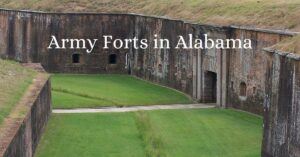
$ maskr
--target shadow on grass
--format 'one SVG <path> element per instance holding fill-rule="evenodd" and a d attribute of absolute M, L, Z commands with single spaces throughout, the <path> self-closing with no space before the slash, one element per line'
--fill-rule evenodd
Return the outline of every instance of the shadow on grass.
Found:
<path fill-rule="evenodd" d="M 104 101 L 108 102 L 108 104 L 114 105 L 120 107 L 124 106 L 120 104 L 119 104 L 116 102 L 105 98 L 88 95 L 89 94 L 80 93 L 69 90 L 61 88 L 52 88 L 53 91 L 65 93 L 73 95 L 82 97 L 91 99 Z"/>

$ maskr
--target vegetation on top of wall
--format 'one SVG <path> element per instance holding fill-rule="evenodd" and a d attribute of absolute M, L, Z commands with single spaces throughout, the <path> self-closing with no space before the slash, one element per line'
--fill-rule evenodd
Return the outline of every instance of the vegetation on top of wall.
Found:
<path fill-rule="evenodd" d="M 300 54 L 300 35 L 298 35 L 291 38 L 288 38 L 282 41 L 271 47 L 271 48 L 280 50 L 286 52 Z"/>
<path fill-rule="evenodd" d="M 31 84 L 33 79 L 36 74 L 36 72 L 30 69 L 22 67 L 20 64 L 12 61 L 4 60 L 0 59 L 0 112 L 0 125 L 3 121 L 9 114 L 13 108 L 18 102 L 23 95 L 28 86 Z"/>
<path fill-rule="evenodd" d="M 136 13 L 148 15 L 165 16 L 172 18 L 181 19 L 196 22 L 212 24 L 227 25 L 244 25 L 261 27 L 265 28 L 288 29 L 299 31 L 300 29 L 300 21 L 297 20 L 300 14 L 300 0 L 154 0 L 156 1 L 150 0 L 24 0 L 6 0 L 4 1 L 0 1 L 0 7 L 4 8 L 47 11 L 58 12 L 97 12 L 120 13 Z"/>

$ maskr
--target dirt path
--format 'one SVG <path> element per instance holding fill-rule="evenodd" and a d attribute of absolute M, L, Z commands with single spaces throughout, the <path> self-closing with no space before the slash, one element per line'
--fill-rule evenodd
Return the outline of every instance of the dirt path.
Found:
<path fill-rule="evenodd" d="M 52 112 L 55 113 L 94 113 L 113 112 L 127 112 L 145 110 L 150 110 L 169 109 L 185 109 L 204 108 L 213 108 L 216 106 L 213 104 L 173 104 L 171 105 L 161 105 L 143 106 L 138 106 L 120 107 L 112 107 L 94 108 L 84 108 L 66 109 L 53 109 Z"/>

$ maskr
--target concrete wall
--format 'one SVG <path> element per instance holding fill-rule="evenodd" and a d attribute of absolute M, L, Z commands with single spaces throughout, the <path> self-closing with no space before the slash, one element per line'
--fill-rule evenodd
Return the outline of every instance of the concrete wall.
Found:
<path fill-rule="evenodd" d="M 263 140 L 262 157 L 300 157 L 300 86 L 300 57 L 292 54 L 283 53 L 279 52 L 270 51 L 265 53 L 270 56 L 267 62 L 267 68 L 268 70 L 266 82 L 266 92 L 264 106 L 264 133 Z"/>
<path fill-rule="evenodd" d="M 50 116 L 51 110 L 51 87 L 50 82 L 47 78 L 46 80 L 36 80 L 41 81 L 39 85 L 35 86 L 37 87 L 32 94 L 35 95 L 27 101 L 32 103 L 27 103 L 22 105 L 27 105 L 29 109 L 27 111 L 26 115 L 24 119 L 18 120 L 12 120 L 10 125 L 7 128 L 7 132 L 0 132 L 3 134 L 7 134 L 7 136 L 2 137 L 0 140 L 0 145 L 1 147 L 0 152 L 0 156 L 7 157 L 31 157 L 33 156 L 46 124 Z M 9 127 L 12 126 L 12 128 Z"/>

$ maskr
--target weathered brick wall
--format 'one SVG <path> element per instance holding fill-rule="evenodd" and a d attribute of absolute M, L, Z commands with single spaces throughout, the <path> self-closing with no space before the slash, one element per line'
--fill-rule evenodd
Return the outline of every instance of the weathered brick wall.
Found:
<path fill-rule="evenodd" d="M 264 138 L 262 155 L 266 157 L 299 157 L 300 122 L 299 118 L 300 88 L 300 67 L 299 62 L 281 55 L 271 55 L 262 51 L 264 47 L 270 46 L 293 34 L 277 31 L 230 27 L 222 27 L 187 23 L 183 21 L 129 14 L 55 13 L 26 12 L 6 10 L 0 10 L 0 56 L 17 60 L 23 62 L 40 62 L 48 72 L 85 73 L 127 73 L 180 90 L 190 95 L 196 100 L 203 102 L 210 101 L 215 97 L 215 102 L 222 107 L 232 107 L 260 114 L 264 113 Z M 94 38 L 101 39 L 103 35 L 110 35 L 122 39 L 136 37 L 140 39 L 145 38 L 152 41 L 155 33 L 160 38 L 169 38 L 171 49 L 153 49 L 153 42 L 151 42 L 148 49 L 135 50 L 132 45 L 127 49 L 116 50 L 112 48 L 105 50 L 101 47 L 103 43 L 94 49 L 93 53 L 87 55 L 85 51 L 61 50 L 48 50 L 47 47 L 50 41 L 50 36 L 54 34 L 58 38 Z M 240 39 L 250 38 L 252 42 L 252 50 L 241 49 L 237 50 L 207 49 L 198 50 L 194 49 L 183 50 L 174 48 L 178 40 L 178 35 L 183 35 L 187 41 L 189 33 L 196 38 L 204 39 L 203 34 L 208 34 L 208 38 L 217 39 L 235 38 Z M 21 144 L 19 148 L 15 147 L 10 148 L 7 153 L 19 152 L 15 150 L 34 149 L 38 140 L 39 132 L 43 126 L 34 126 L 33 132 L 27 132 L 28 134 L 16 137 L 15 144 L 25 138 L 34 138 L 30 144 Z M 20 128 L 20 133 L 30 129 L 33 124 L 44 124 L 35 121 L 43 118 L 34 118 L 26 123 Z M 80 53 L 82 63 L 73 65 L 71 55 L 74 53 Z M 117 54 L 117 64 L 113 65 L 107 63 L 109 54 Z M 216 90 L 215 95 L 207 94 Z M 245 90 L 245 96 L 240 94 Z M 33 109 L 33 113 L 38 113 Z M 34 114 L 29 118 L 35 117 Z M 245 86 L 244 90 L 240 88 Z"/>
<path fill-rule="evenodd" d="M 266 78 L 265 76 L 268 70 L 266 65 L 266 61 L 268 57 L 264 52 L 263 54 L 263 48 L 271 46 L 277 43 L 289 35 L 279 33 L 258 31 L 252 30 L 234 29 L 232 33 L 231 38 L 243 39 L 248 38 L 252 40 L 252 49 L 234 49 L 230 52 L 229 63 L 229 70 L 228 91 L 227 106 L 237 108 L 248 111 L 253 113 L 262 114 L 263 112 L 263 103 L 265 91 L 265 82 Z M 246 85 L 246 97 L 240 96 L 240 85 L 243 81 Z"/>
<path fill-rule="evenodd" d="M 206 87 L 205 78 L 204 74 L 208 71 L 216 73 L 216 75 L 226 75 L 225 70 L 221 70 L 223 66 L 221 50 L 213 49 L 209 50 L 191 49 L 175 49 L 179 34 L 183 36 L 186 42 L 189 42 L 189 34 L 192 34 L 194 39 L 199 38 L 204 41 L 204 34 L 208 34 L 209 38 L 216 39 L 225 39 L 227 36 L 227 28 L 205 25 L 199 25 L 187 23 L 181 21 L 158 18 L 140 16 L 136 16 L 135 33 L 140 38 L 145 38 L 152 42 L 154 37 L 152 36 L 156 33 L 159 39 L 169 39 L 170 43 L 170 49 L 154 49 L 153 42 L 150 45 L 148 49 L 144 50 L 135 50 L 130 52 L 132 58 L 131 59 L 132 74 L 143 78 L 152 81 L 177 89 L 186 93 L 193 97 L 195 99 L 201 101 L 206 101 L 205 93 L 207 88 Z M 226 78 L 223 83 L 222 77 L 217 77 L 218 83 L 218 98 L 221 99 L 221 95 L 225 97 L 226 92 L 221 92 L 221 88 L 225 88 L 226 84 Z"/>
<path fill-rule="evenodd" d="M 190 32 L 196 37 L 203 38 L 202 33 L 209 33 L 211 38 L 225 38 L 226 32 L 225 28 L 204 25 L 189 24 L 182 21 L 136 15 L 124 14 L 96 14 L 80 13 L 76 14 L 29 12 L 24 11 L 0 10 L 0 46 L 0 56 L 17 60 L 23 62 L 40 62 L 48 72 L 87 73 L 131 73 L 140 77 L 166 85 L 180 90 L 191 95 L 195 95 L 195 99 L 203 99 L 199 93 L 204 91 L 204 85 L 198 89 L 198 98 L 193 86 L 197 79 L 193 78 L 193 74 L 200 73 L 194 69 L 193 54 L 200 53 L 200 50 L 179 50 L 173 49 L 178 40 L 178 35 L 182 35 L 187 39 Z M 102 49 L 103 43 L 97 44 L 97 46 L 91 54 L 81 51 L 76 51 L 68 49 L 60 50 L 47 50 L 52 35 L 56 35 L 57 39 L 68 38 L 93 38 L 102 40 L 102 35 L 111 35 L 115 38 L 123 39 L 137 37 L 140 39 L 145 38 L 150 42 L 149 48 L 145 50 L 140 49 L 138 50 L 133 49 L 133 45 L 131 45 L 129 50 L 123 49 L 117 50 L 110 47 L 109 49 Z M 206 69 L 217 73 L 217 57 L 216 50 L 211 50 L 211 52 L 203 53 L 200 58 L 203 62 L 196 68 Z M 169 39 L 171 49 L 153 49 L 153 34 L 157 34 L 161 38 Z M 108 64 L 108 55 L 114 53 L 118 55 L 118 60 L 116 65 Z M 72 64 L 72 53 L 81 53 L 81 64 Z M 129 60 L 126 64 L 126 54 L 129 54 Z M 198 81 L 199 86 L 202 81 Z"/>
<path fill-rule="evenodd" d="M 267 66 L 268 70 L 266 82 L 266 92 L 264 106 L 264 130 L 262 150 L 262 157 L 300 157 L 300 88 L 300 56 L 288 55 L 288 57 L 286 53 L 271 52 L 267 52 L 270 57 Z"/>
<path fill-rule="evenodd" d="M 24 62 L 40 62 L 48 72 L 87 73 L 127 73 L 180 90 L 188 94 L 200 102 L 206 102 L 212 99 L 210 92 L 216 85 L 215 101 L 221 107 L 232 107 L 248 111 L 255 113 L 262 114 L 265 90 L 265 75 L 267 70 L 266 65 L 265 56 L 262 52 L 262 48 L 273 45 L 284 38 L 289 37 L 288 33 L 269 30 L 263 30 L 232 27 L 224 27 L 208 25 L 193 24 L 178 20 L 173 20 L 162 18 L 128 14 L 104 14 L 82 13 L 49 13 L 0 10 L 0 56 L 10 58 Z M 136 37 L 140 39 L 145 38 L 149 40 L 149 46 L 146 50 L 141 49 L 135 50 L 132 45 L 127 49 L 102 49 L 103 43 L 97 44 L 97 46 L 91 54 L 87 54 L 84 50 L 80 51 L 76 51 L 68 49 L 62 50 L 48 50 L 47 47 L 50 41 L 50 35 L 55 35 L 57 39 L 66 38 L 95 38 L 103 42 L 102 35 L 111 35 L 115 38 L 123 39 Z M 236 50 L 206 49 L 174 49 L 178 40 L 178 35 L 182 35 L 188 41 L 188 34 L 192 34 L 194 38 L 200 38 L 204 40 L 203 34 L 207 34 L 209 38 L 216 39 L 223 39 L 234 38 L 240 39 L 251 38 L 253 50 L 240 49 Z M 164 38 L 169 39 L 171 49 L 154 49 L 153 42 L 154 34 L 157 34 L 158 38 Z M 81 64 L 72 63 L 72 53 L 81 53 Z M 117 64 L 113 65 L 108 63 L 108 54 L 117 54 Z M 241 83 L 246 83 L 246 96 L 240 96 L 240 87 Z M 216 79 L 206 75 L 208 73 L 215 73 Z"/>
<path fill-rule="evenodd" d="M 128 50 L 102 49 L 102 43 L 97 44 L 93 51 L 93 53 L 87 54 L 85 50 L 58 49 L 52 50 L 47 49 L 51 40 L 51 35 L 55 35 L 58 40 L 65 38 L 74 38 L 79 39 L 81 38 L 102 39 L 102 35 L 108 34 L 121 39 L 129 36 L 133 26 L 133 19 L 129 14 L 128 16 L 109 14 L 110 15 L 102 14 L 63 14 L 47 13 L 27 12 L 4 10 L 0 10 L 0 56 L 7 58 L 14 59 L 23 62 L 40 62 L 47 71 L 52 72 L 88 73 L 126 73 L 125 64 L 125 54 Z M 77 64 L 72 64 L 72 54 L 79 53 L 81 56 L 81 63 Z M 108 57 L 111 54 L 117 54 L 117 64 L 109 64 Z"/>
<path fill-rule="evenodd" d="M 29 109 L 24 118 L 20 121 L 12 122 L 13 123 L 17 123 L 12 125 L 8 125 L 8 127 L 13 126 L 12 130 L 8 130 L 7 136 L 1 138 L 0 145 L 1 147 L 0 152 L 0 156 L 7 157 L 31 157 L 33 156 L 46 124 L 49 119 L 51 111 L 51 87 L 49 79 L 45 80 L 47 81 L 41 80 L 42 84 L 38 85 L 34 92 L 34 93 L 38 95 L 28 99 L 34 99 L 27 102 L 32 102 L 32 104 L 23 104 L 29 106 Z M 1 132 L 5 134 L 6 132 Z"/>

